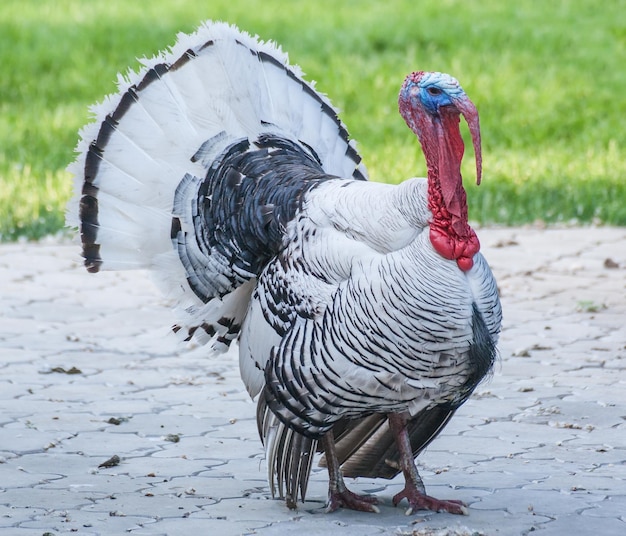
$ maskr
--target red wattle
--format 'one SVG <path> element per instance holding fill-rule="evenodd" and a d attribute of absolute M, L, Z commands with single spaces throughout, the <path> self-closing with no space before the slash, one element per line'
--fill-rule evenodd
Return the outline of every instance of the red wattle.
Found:
<path fill-rule="evenodd" d="M 466 236 L 462 238 L 457 236 L 453 236 L 447 231 L 435 225 L 431 224 L 430 231 L 430 240 L 435 250 L 442 256 L 447 259 L 456 260 L 460 270 L 467 271 L 473 267 L 473 256 L 480 250 L 480 244 L 477 236 L 473 230 L 468 226 Z"/>
<path fill-rule="evenodd" d="M 461 257 L 457 259 L 457 264 L 462 271 L 469 271 L 473 266 L 473 258 L 471 257 Z"/>

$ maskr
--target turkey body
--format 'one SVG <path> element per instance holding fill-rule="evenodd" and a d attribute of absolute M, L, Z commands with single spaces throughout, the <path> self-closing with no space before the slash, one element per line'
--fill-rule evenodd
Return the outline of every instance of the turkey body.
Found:
<path fill-rule="evenodd" d="M 68 223 L 79 228 L 87 270 L 148 268 L 180 316 L 175 331 L 221 350 L 238 340 L 241 377 L 252 398 L 257 396 L 259 433 L 267 451 L 269 484 L 294 508 L 299 495 L 304 500 L 314 452 L 321 449 L 330 474 L 329 510 L 341 507 L 375 511 L 373 498 L 356 496 L 346 489 L 341 475 L 390 478 L 403 471 L 408 485 L 393 501 L 408 498 L 410 507 L 466 513 L 459 501 L 440 501 L 427 496 L 412 459 L 433 440 L 492 367 L 502 315 L 496 285 L 469 224 L 459 169 L 464 147 L 458 129 L 459 113 L 469 120 L 480 178 L 480 141 L 476 110 L 454 79 L 440 73 L 412 73 L 400 91 L 400 112 L 420 140 L 428 165 L 428 179 L 409 179 L 398 185 L 369 182 L 355 146 L 328 100 L 305 81 L 278 48 L 221 23 L 206 23 L 192 36 L 182 36 L 170 51 L 145 63 L 144 71 L 120 79 L 120 91 L 93 109 L 97 120 L 83 130 L 77 160 L 70 168 L 76 178 L 75 195 L 68 208 Z"/>
<path fill-rule="evenodd" d="M 443 262 L 430 243 L 426 225 L 419 218 L 428 214 L 424 202 L 425 180 L 414 180 L 395 186 L 359 182 L 329 181 L 312 190 L 287 232 L 286 246 L 267 266 L 259 278 L 241 336 L 241 370 L 246 384 L 254 396 L 265 386 L 264 395 L 280 418 L 305 435 L 320 437 L 340 418 L 355 418 L 371 413 L 407 412 L 412 416 L 435 404 L 458 405 L 491 368 L 493 351 L 488 344 L 474 353 L 469 350 L 496 336 L 500 319 L 495 282 L 481 254 L 477 256 L 470 272 L 461 272 L 453 261 Z M 258 340 L 267 341 L 267 345 L 259 347 Z"/>

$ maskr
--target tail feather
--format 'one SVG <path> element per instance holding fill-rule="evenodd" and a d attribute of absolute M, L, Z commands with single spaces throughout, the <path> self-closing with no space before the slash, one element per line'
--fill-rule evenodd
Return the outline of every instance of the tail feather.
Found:
<path fill-rule="evenodd" d="M 300 145 L 319 162 L 324 172 L 341 177 L 364 179 L 367 175 L 352 141 L 327 98 L 302 79 L 300 68 L 289 65 L 287 57 L 274 43 L 265 43 L 227 24 L 207 22 L 192 35 L 179 35 L 176 45 L 151 59 L 141 59 L 142 69 L 118 78 L 119 94 L 106 98 L 92 109 L 96 121 L 82 130 L 77 159 L 69 168 L 75 177 L 75 195 L 68 205 L 67 224 L 80 228 L 86 267 L 93 272 L 110 269 L 149 268 L 179 311 L 182 334 L 226 332 L 218 326 L 240 324 L 242 305 L 225 317 L 221 309 L 225 296 L 256 275 L 252 273 L 233 274 L 232 263 L 211 251 L 193 226 L 199 188 L 216 156 L 239 139 L 254 141 L 265 133 L 277 134 Z"/>
<path fill-rule="evenodd" d="M 387 416 L 383 414 L 377 413 L 360 419 L 354 420 L 349 420 L 345 419 L 337 423 L 333 428 L 333 435 L 335 443 L 336 454 L 340 464 L 352 459 L 355 455 L 368 441 L 372 441 L 375 436 L 386 429 Z M 325 458 L 322 458 L 320 462 L 321 467 L 326 465 Z"/>
<path fill-rule="evenodd" d="M 281 499 L 285 499 L 289 508 L 295 509 L 299 496 L 304 503 L 314 456 L 317 449 L 317 440 L 306 437 L 287 427 L 272 413 L 261 395 L 257 408 L 257 421 L 260 437 L 265 447 L 267 463 L 268 480 L 273 497 L 277 492 Z"/>

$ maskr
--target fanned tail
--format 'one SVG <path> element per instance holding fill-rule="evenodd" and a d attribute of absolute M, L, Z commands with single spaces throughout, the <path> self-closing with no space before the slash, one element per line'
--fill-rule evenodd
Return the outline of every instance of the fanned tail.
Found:
<path fill-rule="evenodd" d="M 326 174 L 364 180 L 366 172 L 346 130 L 327 98 L 302 79 L 300 68 L 289 65 L 287 57 L 274 43 L 265 43 L 225 23 L 206 22 L 192 35 L 180 34 L 174 47 L 151 59 L 142 59 L 143 68 L 118 79 L 119 92 L 92 109 L 96 120 L 81 131 L 77 161 L 68 168 L 75 175 L 75 195 L 68 205 L 67 222 L 80 230 L 85 264 L 89 271 L 142 268 L 151 270 L 168 298 L 177 306 L 181 320 L 177 328 L 186 338 L 217 339 L 224 347 L 235 338 L 244 316 L 251 290 L 245 284 L 258 274 L 234 266 L 228 254 L 245 250 L 245 246 L 235 243 L 227 253 L 215 245 L 197 224 L 203 215 L 202 194 L 208 171 L 217 166 L 220 156 L 242 140 L 252 144 L 269 132 L 303 148 Z"/>

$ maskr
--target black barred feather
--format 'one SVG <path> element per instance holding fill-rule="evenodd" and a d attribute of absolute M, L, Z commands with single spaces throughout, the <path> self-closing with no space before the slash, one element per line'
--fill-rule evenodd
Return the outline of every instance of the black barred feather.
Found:
<path fill-rule="evenodd" d="M 345 477 L 374 477 L 391 479 L 400 473 L 398 446 L 390 433 L 386 416 L 381 414 L 376 414 L 357 421 L 339 421 L 335 435 L 336 450 Z M 440 404 L 425 409 L 409 420 L 407 425 L 413 456 L 417 457 L 438 435 L 461 405 L 467 400 L 476 387 L 491 372 L 496 356 L 496 350 L 493 338 L 490 334 L 482 316 L 474 303 L 473 308 L 473 340 L 469 350 L 469 358 L 472 365 L 472 372 L 459 392 L 459 398 L 452 403 Z M 320 465 L 325 466 L 325 460 L 321 459 Z"/>
<path fill-rule="evenodd" d="M 174 218 L 172 237 L 185 270 L 189 275 L 187 280 L 192 291 L 205 303 L 217 296 L 223 296 L 246 281 L 259 275 L 269 261 L 282 250 L 285 228 L 301 207 L 305 194 L 322 181 L 335 178 L 325 173 L 319 161 L 303 147 L 282 137 L 265 133 L 251 143 L 247 138 L 234 141 L 219 154 L 212 157 L 206 176 L 202 179 L 186 176 L 177 188 L 174 200 L 174 212 L 182 215 Z M 207 154 L 213 154 L 215 144 L 226 138 L 220 133 L 212 140 L 207 140 L 193 157 L 198 161 L 205 160 Z M 180 221 L 191 199 L 193 207 L 189 224 L 195 232 L 189 233 L 184 231 Z M 219 278 L 211 268 L 216 262 L 221 267 Z"/>

